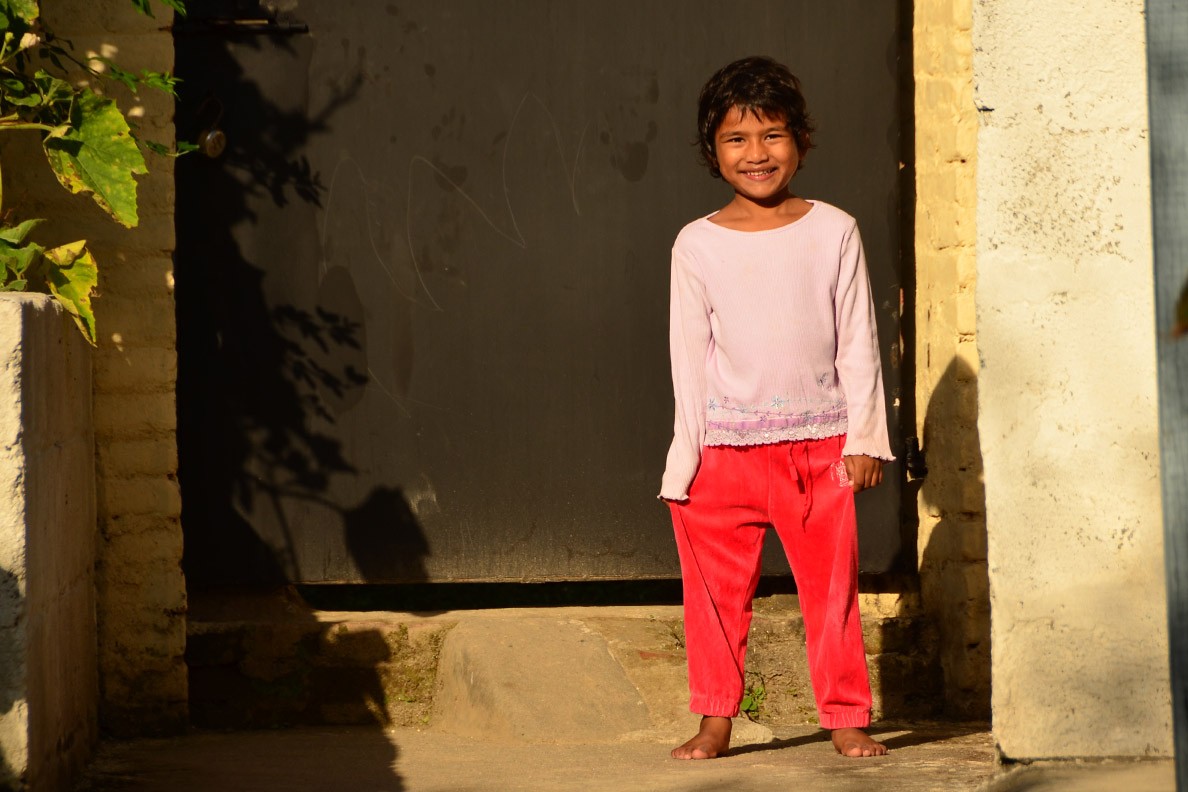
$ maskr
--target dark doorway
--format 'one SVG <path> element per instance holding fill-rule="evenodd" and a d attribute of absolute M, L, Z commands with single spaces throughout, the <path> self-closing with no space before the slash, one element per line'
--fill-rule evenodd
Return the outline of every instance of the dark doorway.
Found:
<path fill-rule="evenodd" d="M 178 135 L 226 147 L 219 157 L 192 155 L 177 162 L 177 255 L 179 448 L 187 574 L 192 584 L 295 582 L 545 581 L 670 578 L 680 575 L 666 510 L 655 500 L 673 419 L 667 348 L 669 249 L 681 225 L 723 204 L 729 195 L 696 164 L 692 142 L 697 91 L 716 67 L 743 55 L 767 53 L 789 64 L 802 80 L 820 132 L 798 192 L 839 205 L 859 218 L 874 283 L 892 427 L 897 427 L 900 393 L 899 44 L 897 3 L 756 0 L 736 3 L 606 2 L 288 2 L 284 8 L 230 1 L 189 3 L 190 16 L 177 26 Z M 863 572 L 886 572 L 901 551 L 899 463 L 887 470 L 888 485 L 860 497 Z M 788 574 L 776 543 L 770 542 L 766 572 Z"/>

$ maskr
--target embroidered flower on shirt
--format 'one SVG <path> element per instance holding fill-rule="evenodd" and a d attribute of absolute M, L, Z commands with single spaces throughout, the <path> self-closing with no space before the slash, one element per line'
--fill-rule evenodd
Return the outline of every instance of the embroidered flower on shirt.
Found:
<path fill-rule="evenodd" d="M 780 396 L 774 396 L 771 401 L 771 406 L 774 408 L 779 409 L 789 402 L 788 400 Z"/>

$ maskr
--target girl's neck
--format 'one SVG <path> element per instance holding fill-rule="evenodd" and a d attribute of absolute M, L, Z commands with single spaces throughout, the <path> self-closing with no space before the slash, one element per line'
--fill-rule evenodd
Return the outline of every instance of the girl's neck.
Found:
<path fill-rule="evenodd" d="M 811 203 L 789 192 L 769 201 L 757 202 L 736 193 L 734 199 L 711 217 L 710 222 L 735 230 L 746 231 L 769 230 L 793 223 L 805 216 L 812 207 Z"/>

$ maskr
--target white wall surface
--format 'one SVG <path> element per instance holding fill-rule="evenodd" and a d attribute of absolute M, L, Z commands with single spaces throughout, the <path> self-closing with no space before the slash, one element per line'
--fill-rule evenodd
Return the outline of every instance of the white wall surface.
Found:
<path fill-rule="evenodd" d="M 979 422 L 985 472 L 992 613 L 993 730 L 1005 755 L 1012 758 L 1170 754 L 1171 748 L 1165 589 L 1160 508 L 1144 16 L 1142 0 L 1032 2 L 1028 0 L 975 0 L 974 47 L 975 102 L 979 109 L 978 163 L 977 330 L 980 353 Z"/>
<path fill-rule="evenodd" d="M 0 789 L 54 790 L 71 788 L 71 777 L 88 757 L 97 737 L 97 671 L 94 568 L 97 542 L 94 479 L 94 441 L 91 411 L 91 352 L 71 321 L 51 298 L 41 295 L 0 295 Z"/>

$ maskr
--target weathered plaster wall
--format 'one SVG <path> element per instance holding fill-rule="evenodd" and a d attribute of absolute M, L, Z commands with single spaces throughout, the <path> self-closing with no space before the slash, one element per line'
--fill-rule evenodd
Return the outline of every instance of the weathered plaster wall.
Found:
<path fill-rule="evenodd" d="M 945 709 L 949 715 L 973 719 L 990 717 L 990 614 L 986 554 L 986 523 L 981 454 L 977 428 L 978 358 L 975 319 L 975 183 L 977 116 L 973 101 L 972 0 L 915 0 L 913 27 L 913 62 L 915 82 L 916 260 L 916 376 L 917 432 L 927 456 L 929 471 L 919 490 L 919 557 L 922 606 L 937 627 Z"/>
<path fill-rule="evenodd" d="M 96 628 L 94 574 L 96 547 L 94 473 L 94 438 L 92 433 L 90 351 L 73 324 L 52 299 L 39 295 L 0 296 L 0 784 L 1 788 L 70 789 L 71 777 L 88 757 L 97 737 Z"/>
<path fill-rule="evenodd" d="M 176 481 L 175 334 L 171 255 L 174 244 L 172 159 L 149 155 L 149 175 L 139 179 L 140 226 L 129 231 L 113 222 L 87 198 L 67 196 L 46 168 L 34 134 L 21 141 L 4 141 L 4 203 L 22 216 L 51 218 L 36 233 L 41 241 L 59 243 L 85 237 L 100 266 L 99 297 L 95 302 L 100 344 L 94 356 L 94 412 L 98 454 L 98 519 L 101 535 L 97 584 L 102 724 L 116 733 L 143 733 L 180 727 L 186 719 L 185 624 L 186 596 L 181 568 L 180 497 Z M 78 53 L 102 52 L 132 71 L 172 69 L 173 46 L 167 9 L 154 2 L 157 20 L 138 15 L 129 0 L 97 3 L 89 0 L 42 0 L 43 17 L 57 34 L 72 40 Z M 120 95 L 122 107 L 134 107 L 141 136 L 171 144 L 173 101 L 158 92 L 144 91 L 138 100 Z"/>
<path fill-rule="evenodd" d="M 1005 755 L 1014 758 L 1163 754 L 1171 751 L 1165 599 L 1158 472 L 1143 0 L 1035 3 L 1028 0 L 974 0 L 975 101 L 980 109 L 977 182 L 977 335 L 980 354 L 979 423 L 985 472 L 993 627 L 993 717 L 996 737 Z"/>

